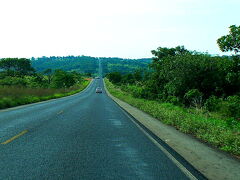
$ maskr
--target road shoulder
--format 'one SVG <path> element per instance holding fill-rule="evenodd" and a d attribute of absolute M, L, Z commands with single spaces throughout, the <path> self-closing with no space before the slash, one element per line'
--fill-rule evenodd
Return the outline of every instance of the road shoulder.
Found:
<path fill-rule="evenodd" d="M 226 154 L 206 145 L 206 144 L 202 143 L 194 138 L 186 134 L 182 133 L 178 131 L 173 127 L 164 124 L 160 121 L 152 117 L 146 113 L 113 96 L 109 93 L 104 83 L 107 95 L 111 98 L 121 107 L 130 114 L 138 121 L 151 131 L 162 140 L 164 141 L 191 164 L 199 171 L 209 179 L 219 179 L 217 180 L 226 179 L 236 180 L 240 179 L 240 171 L 239 169 L 240 165 L 240 161 Z"/>

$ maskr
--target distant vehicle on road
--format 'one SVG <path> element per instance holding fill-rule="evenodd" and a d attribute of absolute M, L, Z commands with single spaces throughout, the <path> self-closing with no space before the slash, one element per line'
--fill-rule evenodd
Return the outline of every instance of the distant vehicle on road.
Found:
<path fill-rule="evenodd" d="M 95 79 L 100 79 L 100 77 L 95 77 Z"/>
<path fill-rule="evenodd" d="M 96 93 L 102 93 L 102 88 L 101 87 L 97 87 L 96 89 Z"/>

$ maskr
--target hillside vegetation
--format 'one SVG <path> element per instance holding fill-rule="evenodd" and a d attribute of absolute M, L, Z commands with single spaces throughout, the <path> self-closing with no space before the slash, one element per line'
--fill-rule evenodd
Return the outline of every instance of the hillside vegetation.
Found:
<path fill-rule="evenodd" d="M 104 75 L 110 72 L 114 72 L 116 71 L 120 72 L 124 74 L 131 72 L 138 69 L 144 69 L 148 67 L 148 64 L 153 60 L 149 59 L 133 59 L 111 58 L 106 58 L 108 57 L 98 58 L 86 56 L 73 56 L 59 57 L 51 56 L 53 57 L 48 57 L 32 58 L 31 61 L 32 66 L 39 72 L 43 72 L 48 69 L 56 70 L 57 69 L 61 69 L 65 71 L 73 71 L 92 76 L 98 76 L 99 61 L 101 61 L 102 68 L 103 74 Z"/>
<path fill-rule="evenodd" d="M 128 74 L 129 72 L 140 71 L 140 70 L 143 71 L 148 69 L 148 65 L 152 62 L 152 59 L 131 59 L 113 58 L 100 58 L 102 67 L 103 75 L 104 76 L 109 73 L 112 72 L 119 72 L 122 74 Z"/>
<path fill-rule="evenodd" d="M 32 66 L 39 72 L 42 72 L 46 70 L 46 69 L 50 69 L 55 70 L 60 69 L 66 71 L 73 71 L 84 74 L 96 74 L 98 71 L 98 58 L 91 57 L 87 56 L 70 56 L 60 57 L 53 56 L 49 57 L 46 57 L 32 58 L 31 61 Z"/>

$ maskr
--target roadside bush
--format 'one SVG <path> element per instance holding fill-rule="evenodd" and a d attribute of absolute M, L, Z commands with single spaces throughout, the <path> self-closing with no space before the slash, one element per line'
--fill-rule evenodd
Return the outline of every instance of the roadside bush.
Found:
<path fill-rule="evenodd" d="M 6 78 L 0 80 L 0 85 L 15 86 L 24 86 L 24 88 L 27 84 L 27 81 L 24 79 L 20 77 L 12 77 L 9 76 L 5 77 Z"/>
<path fill-rule="evenodd" d="M 27 83 L 27 87 L 32 88 L 44 87 L 46 88 L 50 85 L 47 83 L 47 79 L 44 76 L 40 74 L 36 74 L 35 76 L 24 76 L 24 78 Z"/>
<path fill-rule="evenodd" d="M 240 125 L 238 120 L 232 117 L 233 118 L 227 118 L 226 121 L 227 126 L 231 128 L 235 127 L 239 125 Z"/>
<path fill-rule="evenodd" d="M 222 98 L 218 98 L 215 96 L 209 96 L 211 97 L 207 99 L 204 105 L 207 110 L 210 111 L 218 111 L 220 108 L 223 100 Z"/>
<path fill-rule="evenodd" d="M 133 89 L 133 92 L 132 93 L 134 97 L 136 97 L 141 98 L 143 93 L 142 94 L 143 89 L 140 87 L 135 86 Z"/>
<path fill-rule="evenodd" d="M 122 75 L 118 72 L 112 72 L 108 74 L 107 75 L 107 76 L 110 82 L 115 83 L 113 84 L 120 83 L 122 79 Z"/>
<path fill-rule="evenodd" d="M 227 99 L 227 105 L 226 103 L 227 107 L 227 116 L 231 117 L 235 117 L 233 118 L 240 120 L 240 96 L 229 96 Z"/>
<path fill-rule="evenodd" d="M 202 106 L 202 104 L 203 98 L 202 100 L 203 94 L 197 89 L 193 89 L 189 90 L 186 94 L 185 92 L 184 99 L 187 103 L 189 105 L 191 105 L 198 108 Z"/>
<path fill-rule="evenodd" d="M 5 104 L 1 98 L 0 101 L 0 109 L 5 108 Z"/>
<path fill-rule="evenodd" d="M 137 85 L 131 85 L 127 84 L 129 85 L 123 85 L 119 86 L 122 88 L 120 89 L 131 94 L 135 97 L 138 98 L 147 98 L 150 96 L 147 94 L 148 92 L 144 87 Z"/>
<path fill-rule="evenodd" d="M 1 102 L 2 106 L 7 107 L 12 107 L 17 105 L 17 103 L 15 100 L 14 102 L 12 98 L 5 97 L 1 99 Z"/>
<path fill-rule="evenodd" d="M 75 78 L 75 75 L 72 73 L 67 72 L 60 70 L 56 70 L 53 75 L 53 81 L 52 79 L 53 85 L 51 85 L 55 88 L 68 88 L 74 85 L 77 81 Z"/>
<path fill-rule="evenodd" d="M 180 105 L 181 103 L 180 104 L 180 99 L 178 97 L 174 96 L 168 96 L 167 98 L 167 102 L 169 102 L 175 105 Z"/>

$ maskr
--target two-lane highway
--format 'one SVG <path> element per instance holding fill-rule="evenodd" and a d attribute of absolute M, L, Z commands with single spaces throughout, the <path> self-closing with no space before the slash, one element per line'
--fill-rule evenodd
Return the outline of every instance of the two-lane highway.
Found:
<path fill-rule="evenodd" d="M 156 146 L 106 94 L 104 90 L 102 94 L 95 93 L 96 86 L 104 89 L 102 79 L 95 79 L 89 87 L 81 93 L 71 96 L 63 98 L 1 111 L 0 112 L 0 179 L 81 179 L 85 180 L 102 179 L 163 179 L 189 179 L 187 173 L 183 171 Z"/>

